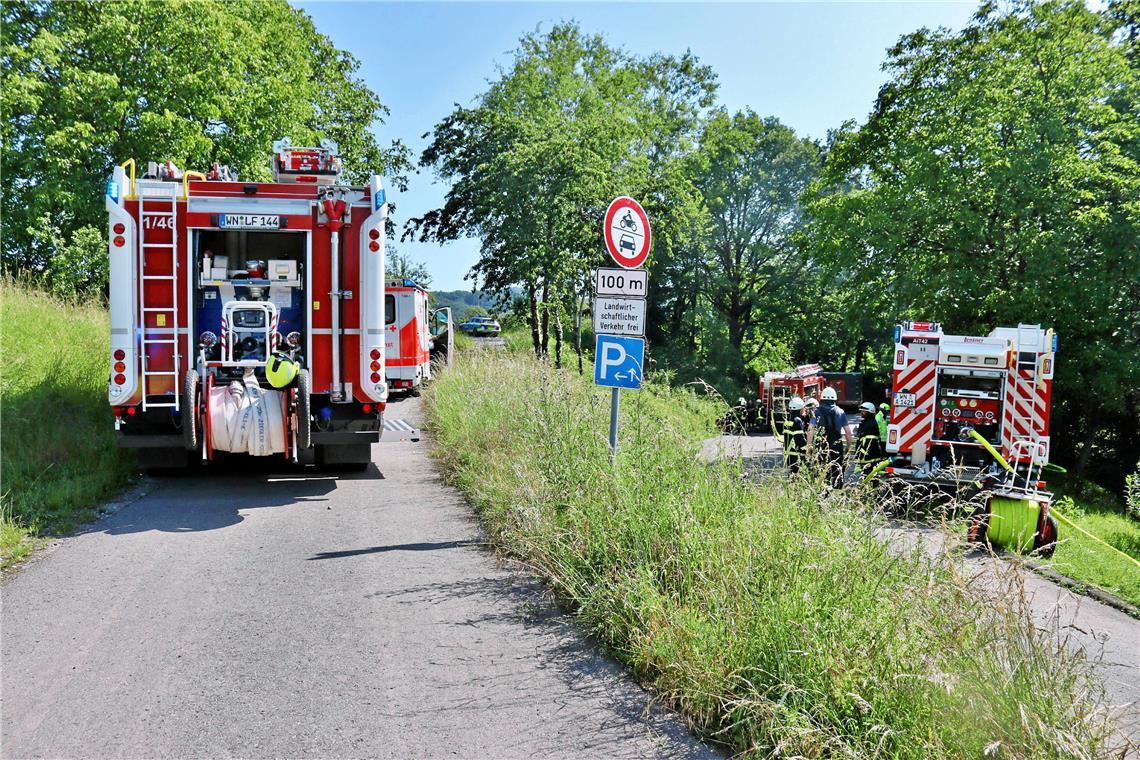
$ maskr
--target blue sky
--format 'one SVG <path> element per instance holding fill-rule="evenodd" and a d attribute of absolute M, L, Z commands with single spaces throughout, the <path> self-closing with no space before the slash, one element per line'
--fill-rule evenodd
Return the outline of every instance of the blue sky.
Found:
<path fill-rule="evenodd" d="M 511 59 L 520 35 L 565 20 L 577 20 L 585 30 L 604 34 L 610 43 L 638 54 L 691 51 L 718 73 L 720 103 L 732 110 L 749 107 L 763 115 L 774 115 L 803 135 L 819 138 L 848 118 L 863 121 L 884 78 L 881 68 L 886 49 L 904 34 L 923 26 L 961 29 L 978 7 L 974 2 L 850 3 L 454 3 L 300 2 L 296 5 L 311 15 L 318 29 L 361 61 L 360 75 L 392 111 L 386 123 L 377 130 L 382 142 L 400 137 L 418 157 L 427 141 L 421 138 L 458 103 L 468 105 Z M 464 240 L 445 245 L 398 243 L 399 250 L 426 264 L 437 290 L 469 289 L 472 283 L 463 279 L 478 256 L 478 240 Z M 441 204 L 447 188 L 429 169 L 412 176 L 408 192 L 394 196 L 400 222 Z"/>

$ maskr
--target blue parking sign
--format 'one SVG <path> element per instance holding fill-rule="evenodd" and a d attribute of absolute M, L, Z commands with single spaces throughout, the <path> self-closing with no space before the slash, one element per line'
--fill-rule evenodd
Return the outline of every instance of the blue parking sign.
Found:
<path fill-rule="evenodd" d="M 643 338 L 625 337 L 600 334 L 596 336 L 594 378 L 597 385 L 615 388 L 632 389 L 640 389 L 643 372 L 645 342 Z"/>

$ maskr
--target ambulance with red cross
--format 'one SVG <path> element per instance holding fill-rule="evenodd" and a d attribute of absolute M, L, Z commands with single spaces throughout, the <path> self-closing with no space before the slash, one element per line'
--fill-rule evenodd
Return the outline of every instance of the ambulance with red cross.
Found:
<path fill-rule="evenodd" d="M 432 353 L 449 354 L 442 343 L 450 338 L 450 309 L 429 310 L 429 292 L 409 278 L 387 281 L 385 300 L 385 336 L 386 376 L 391 390 L 415 394 L 424 383 L 432 378 Z"/>

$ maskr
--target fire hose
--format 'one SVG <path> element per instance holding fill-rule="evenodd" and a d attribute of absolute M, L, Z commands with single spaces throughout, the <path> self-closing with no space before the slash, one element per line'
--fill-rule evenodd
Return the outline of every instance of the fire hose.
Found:
<path fill-rule="evenodd" d="M 247 369 L 241 382 L 235 381 L 228 386 L 211 388 L 207 412 L 210 416 L 211 443 L 214 450 L 238 453 L 248 453 L 254 456 L 264 456 L 285 452 L 285 427 L 283 398 L 281 392 L 261 389 L 252 369 Z"/>

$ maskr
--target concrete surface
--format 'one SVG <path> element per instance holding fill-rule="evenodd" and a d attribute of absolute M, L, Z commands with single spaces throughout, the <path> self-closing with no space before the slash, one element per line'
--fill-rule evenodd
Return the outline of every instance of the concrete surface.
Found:
<path fill-rule="evenodd" d="M 532 576 L 499 561 L 481 544 L 482 535 L 472 512 L 457 493 L 441 483 L 422 443 L 378 443 L 368 472 L 338 477 L 311 469 L 258 465 L 149 482 L 146 494 L 48 551 L 3 586 L 1 754 L 6 758 L 57 757 L 657 757 L 710 758 L 719 755 L 693 739 L 676 716 L 653 706 L 649 697 L 558 612 Z M 420 422 L 418 398 L 390 406 L 389 415 Z"/>

